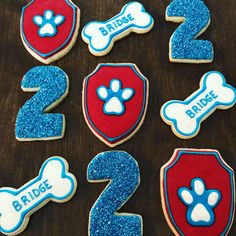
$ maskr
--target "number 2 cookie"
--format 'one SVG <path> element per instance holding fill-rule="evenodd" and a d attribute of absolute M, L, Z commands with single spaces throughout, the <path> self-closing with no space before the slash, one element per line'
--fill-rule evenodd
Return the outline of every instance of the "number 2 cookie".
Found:
<path fill-rule="evenodd" d="M 161 169 L 161 194 L 162 206 L 165 217 L 170 227 L 176 236 L 196 236 L 200 235 L 213 236 L 219 235 L 223 236 L 227 235 L 231 227 L 234 218 L 235 202 L 235 178 L 233 169 L 226 164 L 218 151 L 212 150 L 176 149 L 171 159 Z"/>
<path fill-rule="evenodd" d="M 83 111 L 85 119 L 90 129 L 98 138 L 111 147 L 121 144 L 133 136 L 141 126 L 144 120 L 148 102 L 148 81 L 141 73 L 135 64 L 130 64 L 99 64 L 94 72 L 85 78 L 83 88 Z"/>
<path fill-rule="evenodd" d="M 51 0 L 32 0 L 29 4 L 24 7 L 23 6 L 20 26 L 21 36 L 24 45 L 31 55 L 35 57 L 38 60 L 46 64 L 48 64 L 59 59 L 69 52 L 73 46 L 75 42 L 78 35 L 79 26 L 80 22 L 80 11 L 78 7 L 73 4 L 71 0 L 59 0 L 55 1 Z"/>
<path fill-rule="evenodd" d="M 171 21 L 177 23 L 182 23 L 172 36 L 170 40 L 169 47 L 169 58 L 171 62 L 188 63 L 209 63 L 213 61 L 214 55 L 213 45 L 210 41 L 206 40 L 197 39 L 201 34 L 205 32 L 209 25 L 211 20 L 210 17 L 210 12 L 203 0 L 172 0 L 166 10 L 166 20 Z"/>

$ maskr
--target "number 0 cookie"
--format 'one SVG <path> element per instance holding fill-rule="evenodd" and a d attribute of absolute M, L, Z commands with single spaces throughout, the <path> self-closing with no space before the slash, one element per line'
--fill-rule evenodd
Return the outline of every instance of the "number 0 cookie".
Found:
<path fill-rule="evenodd" d="M 133 136 L 138 130 L 142 124 L 145 117 L 148 101 L 148 81 L 141 73 L 135 64 L 99 64 L 94 72 L 85 78 L 83 88 L 83 110 L 85 119 L 89 127 L 97 137 L 111 147 L 121 144 Z"/>
<path fill-rule="evenodd" d="M 24 7 L 23 6 L 20 26 L 21 32 L 21 37 L 24 45 L 31 55 L 35 57 L 38 60 L 46 64 L 48 64 L 59 59 L 69 52 L 73 46 L 75 42 L 78 35 L 79 26 L 80 22 L 80 11 L 78 7 L 73 4 L 71 0 L 59 0 L 55 1 L 51 0 L 32 0 L 29 4 Z"/>
<path fill-rule="evenodd" d="M 212 150 L 176 149 L 171 159 L 161 169 L 161 192 L 162 206 L 165 217 L 170 227 L 176 236 L 195 236 L 199 235 L 214 236 L 219 235 L 224 236 L 228 234 L 234 218 L 235 202 L 235 178 L 233 169 L 226 164 L 218 151 Z"/>

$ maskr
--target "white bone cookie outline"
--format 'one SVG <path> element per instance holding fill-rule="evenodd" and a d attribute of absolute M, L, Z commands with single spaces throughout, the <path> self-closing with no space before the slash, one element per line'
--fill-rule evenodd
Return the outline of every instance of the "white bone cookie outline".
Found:
<path fill-rule="evenodd" d="M 184 101 L 177 100 L 173 100 L 166 103 L 162 106 L 161 111 L 161 116 L 164 121 L 169 125 L 170 125 L 175 135 L 183 139 L 189 139 L 195 137 L 198 133 L 200 129 L 201 123 L 203 121 L 213 113 L 217 109 L 225 110 L 230 108 L 234 106 L 236 102 L 236 90 L 231 86 L 227 84 L 223 74 L 216 71 L 212 71 L 205 74 L 202 78 L 200 82 L 200 89 L 191 95 Z"/>
<path fill-rule="evenodd" d="M 154 25 L 154 21 L 151 15 L 145 11 L 144 7 L 141 3 L 137 2 L 130 2 L 124 6 L 119 14 L 108 20 L 103 22 L 98 21 L 94 21 L 90 22 L 83 28 L 82 33 L 82 39 L 89 45 L 89 49 L 92 54 L 96 56 L 102 56 L 108 54 L 111 50 L 114 44 L 114 42 L 126 36 L 132 32 L 140 34 L 146 33 L 150 31 Z"/>
<path fill-rule="evenodd" d="M 75 193 L 77 186 L 77 182 L 75 178 L 72 174 L 68 172 L 69 168 L 67 161 L 61 157 L 51 157 L 45 161 L 40 170 L 38 177 L 30 181 L 23 186 L 18 189 L 11 188 L 5 187 L 0 189 L 0 230 L 3 234 L 10 235 L 16 235 L 22 232 L 26 227 L 30 219 L 30 215 L 37 211 L 45 205 L 50 201 L 53 201 L 59 203 L 63 203 L 70 200 Z"/>

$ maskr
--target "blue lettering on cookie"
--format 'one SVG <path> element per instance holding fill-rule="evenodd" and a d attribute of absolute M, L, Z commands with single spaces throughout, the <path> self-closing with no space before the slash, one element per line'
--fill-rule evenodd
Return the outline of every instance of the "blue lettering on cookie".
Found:
<path fill-rule="evenodd" d="M 215 93 L 214 91 L 210 91 L 207 95 L 204 96 L 206 97 L 199 99 L 199 100 L 195 105 L 191 107 L 192 108 L 186 111 L 186 115 L 188 115 L 192 120 L 196 115 L 197 114 L 201 113 L 203 109 L 207 106 L 211 106 L 211 102 L 212 104 L 218 97 Z"/>
<path fill-rule="evenodd" d="M 37 201 L 37 197 L 38 198 L 43 194 L 44 194 L 53 187 L 52 186 L 51 184 L 50 184 L 48 179 L 43 181 L 38 185 L 38 187 L 33 189 L 26 194 L 22 196 L 21 196 L 19 200 L 13 202 L 12 204 L 15 209 L 17 212 L 21 210 L 22 210 L 23 207 L 26 206 L 33 201 Z"/>

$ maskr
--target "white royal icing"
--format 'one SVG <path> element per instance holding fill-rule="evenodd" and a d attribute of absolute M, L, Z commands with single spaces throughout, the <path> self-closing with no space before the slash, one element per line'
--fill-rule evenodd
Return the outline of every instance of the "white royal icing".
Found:
<path fill-rule="evenodd" d="M 231 86 L 227 84 L 224 77 L 221 73 L 217 72 L 208 72 L 202 79 L 200 85 L 200 89 L 194 93 L 184 101 L 175 100 L 168 102 L 162 106 L 161 113 L 163 120 L 167 123 L 171 125 L 173 130 L 176 135 L 182 138 L 190 138 L 196 136 L 200 128 L 200 123 L 204 120 L 217 109 L 227 109 L 231 107 L 235 104 L 236 100 L 236 90 Z"/>
<path fill-rule="evenodd" d="M 118 39 L 122 38 L 131 32 L 142 33 L 148 32 L 152 28 L 154 23 L 153 19 L 150 14 L 146 12 L 142 4 L 138 2 L 132 2 L 125 5 L 122 10 L 120 14 L 119 14 L 107 21 L 103 22 L 96 21 L 88 23 L 84 28 L 82 32 L 82 36 L 84 41 L 89 44 L 89 48 L 92 53 L 96 55 L 104 55 L 110 51 L 113 45 L 114 41 L 118 40 Z"/>
<path fill-rule="evenodd" d="M 39 176 L 29 182 L 20 188 L 19 189 L 7 188 L 0 188 L 0 211 L 1 215 L 0 220 L 0 228 L 2 233 L 7 234 L 17 234 L 23 231 L 27 224 L 29 219 L 30 214 L 34 212 L 38 209 L 44 205 L 49 201 L 59 202 L 64 202 L 70 199 L 74 195 L 77 185 L 76 180 L 72 174 L 68 173 L 68 167 L 67 163 L 63 158 L 59 157 L 54 157 L 47 160 L 43 165 L 40 171 Z"/>

